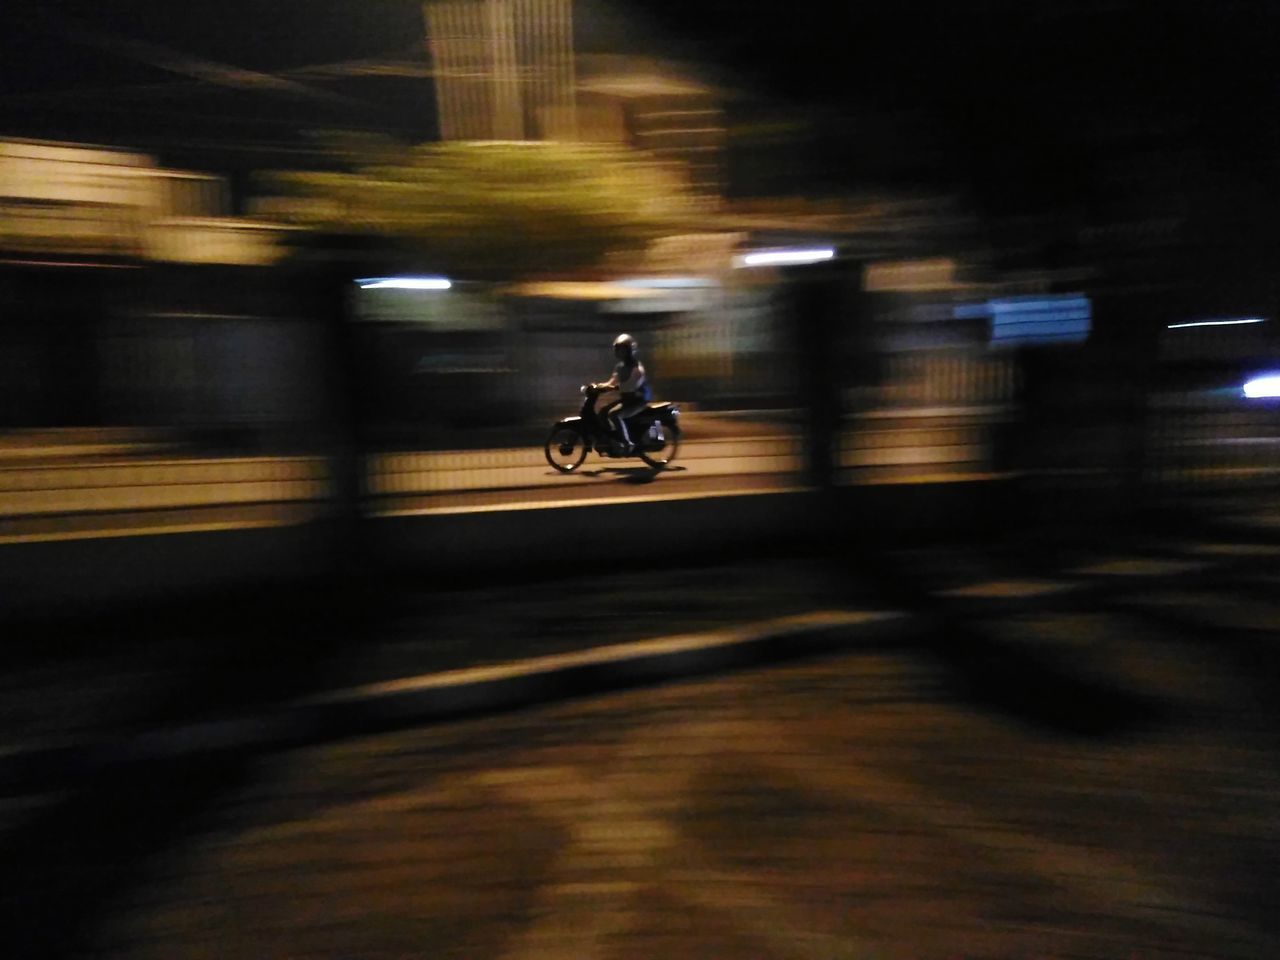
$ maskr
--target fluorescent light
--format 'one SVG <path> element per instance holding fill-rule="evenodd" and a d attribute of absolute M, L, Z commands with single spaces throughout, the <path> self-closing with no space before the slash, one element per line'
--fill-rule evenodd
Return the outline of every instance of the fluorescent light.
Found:
<path fill-rule="evenodd" d="M 1175 329 L 1195 327 L 1233 325 L 1252 324 L 1264 322 L 1264 318 L 1242 318 L 1238 319 L 1229 319 L 1191 322 L 1172 324 L 1168 326 L 1168 329 Z"/>
<path fill-rule="evenodd" d="M 738 258 L 739 265 L 752 267 L 756 266 L 802 264 L 813 263 L 834 258 L 835 252 L 833 248 L 802 249 L 763 251 L 744 255 Z"/>
<path fill-rule="evenodd" d="M 394 289 L 417 290 L 449 290 L 453 284 L 448 279 L 441 277 L 388 277 L 384 278 L 369 278 L 356 280 L 361 289 Z"/>
<path fill-rule="evenodd" d="M 1251 399 L 1280 397 L 1280 375 L 1273 374 L 1253 379 L 1245 383 L 1243 389 L 1245 397 Z"/>

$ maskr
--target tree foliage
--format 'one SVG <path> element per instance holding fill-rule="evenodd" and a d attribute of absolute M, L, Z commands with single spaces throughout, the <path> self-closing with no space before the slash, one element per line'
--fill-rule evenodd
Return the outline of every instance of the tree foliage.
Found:
<path fill-rule="evenodd" d="M 677 178 L 631 151 L 600 145 L 552 143 L 450 143 L 389 150 L 384 147 L 347 171 L 279 173 L 271 181 L 286 196 L 273 207 L 295 223 L 326 232 L 382 237 L 407 247 L 419 260 L 461 276 L 522 276 L 588 267 L 611 253 L 641 247 L 649 240 L 687 227 L 693 213 L 693 199 Z"/>

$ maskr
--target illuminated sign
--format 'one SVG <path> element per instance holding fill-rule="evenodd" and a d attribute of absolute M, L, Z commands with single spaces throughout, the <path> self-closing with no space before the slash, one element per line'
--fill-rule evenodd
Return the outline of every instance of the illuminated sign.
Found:
<path fill-rule="evenodd" d="M 994 299 L 981 303 L 960 305 L 954 309 L 955 319 L 970 319 L 989 318 L 991 322 L 991 346 L 1005 347 L 1032 344 L 1063 344 L 1084 342 L 1091 332 L 1091 301 L 1081 294 L 1020 296 Z"/>

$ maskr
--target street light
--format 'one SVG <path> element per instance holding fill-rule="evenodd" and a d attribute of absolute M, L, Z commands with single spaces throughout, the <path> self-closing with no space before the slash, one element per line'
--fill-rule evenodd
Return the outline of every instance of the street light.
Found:
<path fill-rule="evenodd" d="M 832 259 L 835 255 L 834 249 L 829 247 L 808 248 L 759 251 L 743 255 L 735 258 L 735 266 L 739 268 L 784 265 L 794 265 L 809 264 Z"/>

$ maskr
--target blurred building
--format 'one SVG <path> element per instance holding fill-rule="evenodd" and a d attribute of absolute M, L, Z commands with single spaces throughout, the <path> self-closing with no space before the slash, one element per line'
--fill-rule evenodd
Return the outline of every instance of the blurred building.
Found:
<path fill-rule="evenodd" d="M 149 426 L 209 437 L 284 432 L 317 417 L 320 386 L 315 371 L 323 369 L 318 336 L 287 276 L 268 269 L 284 256 L 284 226 L 229 215 L 229 189 L 222 177 L 165 168 L 144 154 L 74 144 L 0 140 L 0 426 L 10 428 Z"/>
<path fill-rule="evenodd" d="M 57 255 L 94 259 L 117 258 L 166 262 L 265 265 L 278 261 L 284 249 L 278 242 L 283 226 L 229 216 L 231 197 L 226 179 L 214 175 L 163 168 L 145 154 L 80 145 L 19 140 L 0 141 L 0 249 L 18 259 Z"/>
<path fill-rule="evenodd" d="M 715 87 L 681 66 L 646 57 L 610 55 L 595 55 L 579 58 L 578 103 L 580 133 L 583 139 L 622 143 L 643 151 L 667 168 L 678 171 L 701 197 L 717 198 L 723 194 L 727 126 L 723 99 Z"/>
<path fill-rule="evenodd" d="M 435 70 L 435 88 L 441 136 L 445 140 L 575 139 L 572 1 L 568 0 L 432 0 L 424 5 L 428 44 Z"/>
<path fill-rule="evenodd" d="M 572 0 L 431 0 L 423 5 L 442 140 L 577 140 L 626 144 L 648 154 L 654 161 L 679 172 L 702 196 L 719 196 L 723 188 L 726 125 L 722 97 L 688 68 L 647 55 L 612 53 L 581 54 L 576 51 Z"/>

